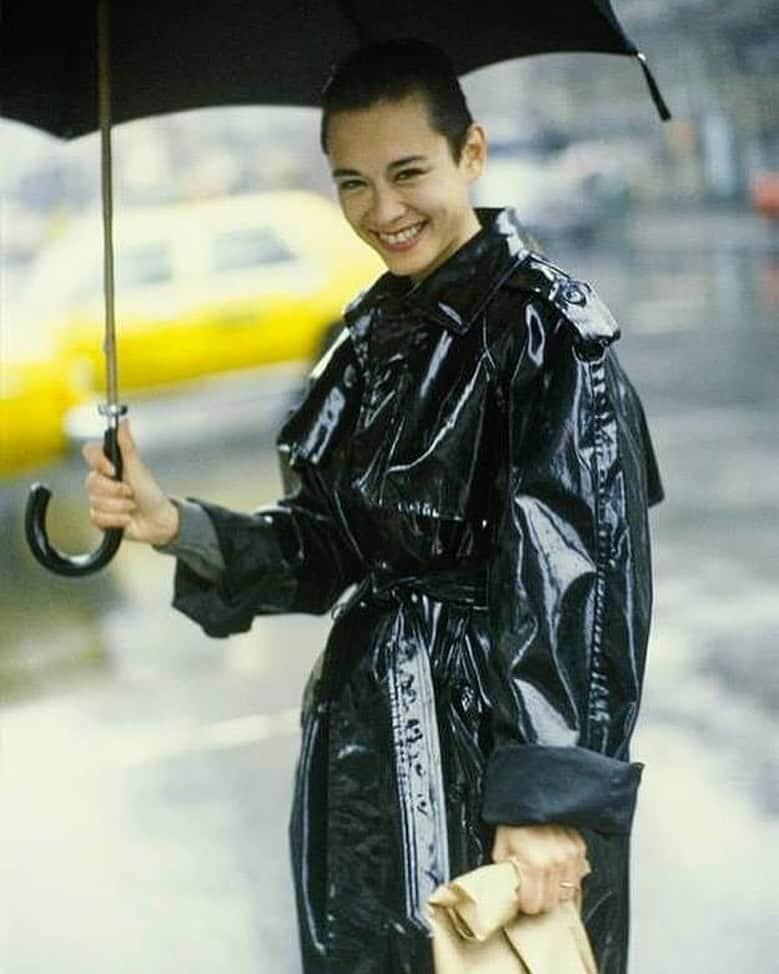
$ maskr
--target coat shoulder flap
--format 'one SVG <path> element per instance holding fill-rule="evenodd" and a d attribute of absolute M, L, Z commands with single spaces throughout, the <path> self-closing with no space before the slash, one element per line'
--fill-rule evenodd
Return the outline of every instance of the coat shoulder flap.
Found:
<path fill-rule="evenodd" d="M 591 285 L 585 281 L 576 279 L 538 253 L 531 252 L 519 263 L 503 285 L 509 289 L 533 293 L 544 299 L 554 306 L 574 330 L 576 344 L 606 346 L 620 337 L 620 329 L 608 308 Z"/>
<path fill-rule="evenodd" d="M 589 282 L 576 279 L 537 253 L 531 252 L 522 259 L 505 282 L 506 289 L 537 295 L 551 304 L 574 331 L 574 345 L 583 359 L 599 358 L 605 348 L 620 337 L 621 331 L 610 311 Z M 647 480 L 647 502 L 650 506 L 659 503 L 665 496 L 655 451 L 641 400 L 620 362 L 614 355 L 608 363 L 610 377 L 618 391 L 614 401 L 619 404 L 620 420 L 623 430 L 628 429 L 633 440 L 640 443 L 645 457 Z"/>

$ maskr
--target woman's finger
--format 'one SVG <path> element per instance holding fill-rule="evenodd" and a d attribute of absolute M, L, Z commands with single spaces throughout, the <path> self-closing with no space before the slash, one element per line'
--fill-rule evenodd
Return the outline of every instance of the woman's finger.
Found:
<path fill-rule="evenodd" d="M 574 863 L 565 869 L 559 882 L 559 899 L 564 900 L 569 900 L 573 898 L 581 883 L 581 875 L 579 867 Z"/>
<path fill-rule="evenodd" d="M 589 861 L 585 856 L 582 866 L 581 870 L 580 875 L 582 879 L 593 871 Z"/>
<path fill-rule="evenodd" d="M 578 856 L 572 855 L 547 863 L 545 867 L 535 866 L 528 863 L 520 863 L 519 870 L 521 876 L 517 900 L 519 910 L 524 913 L 534 914 L 554 909 L 563 901 L 573 897 L 576 889 L 580 887 L 580 867 L 578 863 Z M 563 886 L 562 883 L 569 883 L 571 886 Z"/>
<path fill-rule="evenodd" d="M 82 455 L 88 464 L 94 469 L 99 471 L 109 477 L 113 477 L 115 471 L 113 465 L 103 452 L 102 444 L 96 441 L 92 441 L 85 444 L 82 448 Z"/>
<path fill-rule="evenodd" d="M 549 865 L 544 873 L 543 910 L 553 910 L 559 903 L 561 899 L 565 898 L 566 892 L 561 883 L 566 880 L 567 868 L 564 860 L 560 860 Z"/>
<path fill-rule="evenodd" d="M 583 877 L 592 871 L 587 857 L 588 847 L 580 832 L 575 829 L 567 828 L 565 832 L 569 843 L 569 854 L 565 864 L 566 876 L 563 881 L 575 882 L 577 886 Z"/>
<path fill-rule="evenodd" d="M 117 432 L 117 438 L 121 453 L 124 459 L 127 460 L 136 452 L 137 448 L 131 432 L 129 422 L 126 418 L 119 422 Z"/>
<path fill-rule="evenodd" d="M 118 513 L 105 513 L 90 507 L 90 519 L 94 526 L 104 530 L 110 528 L 126 528 L 132 521 L 131 515 Z"/>
<path fill-rule="evenodd" d="M 544 881 L 542 872 L 530 863 L 519 861 L 518 870 L 520 878 L 517 899 L 517 905 L 520 912 L 528 914 L 536 914 L 542 911 L 544 903 Z"/>
<path fill-rule="evenodd" d="M 103 497 L 92 499 L 91 509 L 104 515 L 121 514 L 133 514 L 136 510 L 136 505 L 134 500 L 126 498 L 117 498 Z"/>
<path fill-rule="evenodd" d="M 555 825 L 497 827 L 492 851 L 494 861 L 513 859 L 519 874 L 519 886 L 516 896 L 517 908 L 522 912 L 533 914 L 555 909 L 561 902 L 572 898 L 581 887 L 581 879 L 592 870 L 587 859 L 587 845 L 579 831 Z"/>
<path fill-rule="evenodd" d="M 586 842 L 579 830 L 572 828 L 566 828 L 565 832 L 573 844 L 575 848 L 583 857 L 587 855 L 588 851 L 588 847 Z"/>
<path fill-rule="evenodd" d="M 93 470 L 84 478 L 84 483 L 90 497 L 124 497 L 129 498 L 133 497 L 134 492 L 131 486 L 121 481 L 114 480 L 109 477 L 94 470 Z"/>

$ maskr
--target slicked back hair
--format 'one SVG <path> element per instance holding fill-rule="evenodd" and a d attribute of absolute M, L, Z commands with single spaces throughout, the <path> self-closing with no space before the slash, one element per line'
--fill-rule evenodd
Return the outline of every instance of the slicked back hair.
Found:
<path fill-rule="evenodd" d="M 330 118 L 338 112 L 368 108 L 380 102 L 393 102 L 415 94 L 423 97 L 427 105 L 431 127 L 446 138 L 454 161 L 459 162 L 468 129 L 473 120 L 453 65 L 444 51 L 431 43 L 411 38 L 400 38 L 370 43 L 355 50 L 337 64 L 323 88 L 320 139 L 322 151 L 327 154 L 327 137 Z"/>

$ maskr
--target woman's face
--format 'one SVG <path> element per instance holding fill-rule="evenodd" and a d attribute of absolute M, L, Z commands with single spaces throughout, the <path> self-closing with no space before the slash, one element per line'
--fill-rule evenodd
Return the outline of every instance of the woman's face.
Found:
<path fill-rule="evenodd" d="M 336 112 L 329 120 L 327 137 L 328 157 L 343 213 L 357 235 L 378 252 L 392 273 L 419 281 L 433 271 L 479 230 L 480 224 L 468 197 L 468 185 L 479 176 L 486 158 L 484 131 L 477 125 L 472 125 L 458 164 L 454 161 L 446 138 L 431 127 L 426 104 L 422 95 L 411 95 L 401 100 L 379 102 L 368 108 Z"/>

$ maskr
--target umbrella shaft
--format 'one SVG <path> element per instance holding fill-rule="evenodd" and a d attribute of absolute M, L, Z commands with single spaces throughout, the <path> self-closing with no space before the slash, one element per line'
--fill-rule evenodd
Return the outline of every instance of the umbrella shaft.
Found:
<path fill-rule="evenodd" d="M 97 0 L 98 28 L 98 83 L 99 115 L 101 138 L 101 174 L 104 263 L 105 328 L 104 349 L 106 368 L 106 395 L 108 407 L 118 405 L 118 389 L 115 336 L 115 298 L 114 275 L 112 158 L 111 135 L 111 84 L 108 0 Z"/>

